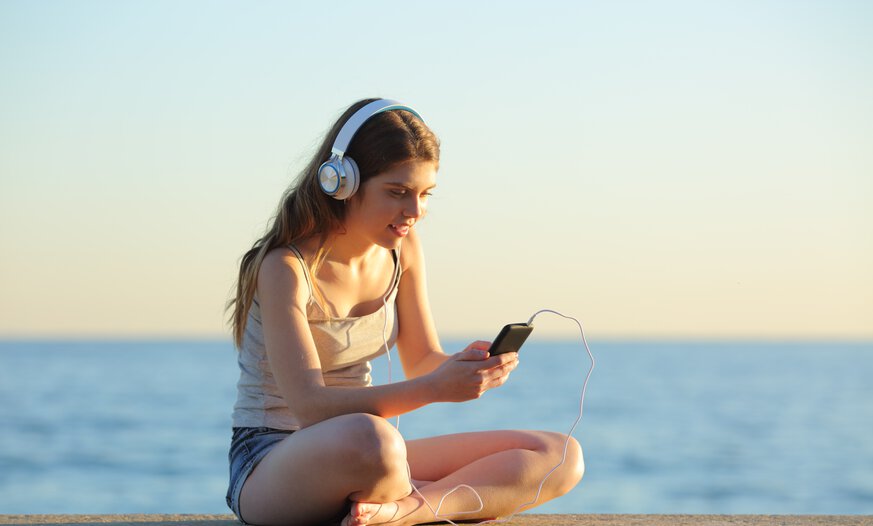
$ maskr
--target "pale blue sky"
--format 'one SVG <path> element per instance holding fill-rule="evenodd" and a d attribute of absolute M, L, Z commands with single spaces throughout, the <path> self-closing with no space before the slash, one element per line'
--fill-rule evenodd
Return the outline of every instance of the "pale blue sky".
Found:
<path fill-rule="evenodd" d="M 417 108 L 442 139 L 443 160 L 430 215 L 421 227 L 428 259 L 432 302 L 440 334 L 490 337 L 502 323 L 525 320 L 538 308 L 551 307 L 582 318 L 592 337 L 873 338 L 873 16 L 873 5 L 861 1 L 412 3 L 406 2 L 334 2 L 330 7 L 281 2 L 6 2 L 0 11 L 0 336 L 213 336 L 225 333 L 222 309 L 233 282 L 238 258 L 262 231 L 284 189 L 333 119 L 351 102 L 370 95 L 397 98 Z M 572 327 L 544 320 L 543 334 L 570 335 Z"/>

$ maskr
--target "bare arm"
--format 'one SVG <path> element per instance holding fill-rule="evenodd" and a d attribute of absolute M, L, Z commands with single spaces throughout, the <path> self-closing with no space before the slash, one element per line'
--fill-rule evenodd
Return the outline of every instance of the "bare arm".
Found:
<path fill-rule="evenodd" d="M 417 234 L 413 228 L 404 242 L 401 254 L 401 263 L 403 270 L 397 301 L 399 328 L 397 343 L 398 351 L 407 378 L 416 378 L 433 371 L 449 358 L 441 348 L 430 308 L 427 290 L 425 266 L 423 251 Z M 482 342 L 475 347 L 487 351 L 488 342 Z"/>
<path fill-rule="evenodd" d="M 325 386 L 320 361 L 308 324 L 306 313 L 308 290 L 300 263 L 290 251 L 278 248 L 265 257 L 258 279 L 258 291 L 267 356 L 279 390 L 289 407 L 298 417 L 304 427 L 338 415 L 363 412 L 388 417 L 408 412 L 429 403 L 440 401 L 461 401 L 475 398 L 498 381 L 491 369 L 499 364 L 498 357 L 484 360 L 488 353 L 471 349 L 453 356 L 440 358 L 446 365 L 429 374 L 389 385 L 357 388 Z"/>
<path fill-rule="evenodd" d="M 451 366 L 449 362 L 459 355 L 447 355 L 442 351 L 430 308 L 426 282 L 425 261 L 422 247 L 418 236 L 413 228 L 404 242 L 401 257 L 403 272 L 397 298 L 399 329 L 397 345 L 406 376 L 413 379 L 436 373 L 442 369 Z M 487 363 L 481 365 L 492 369 L 489 373 L 491 380 L 487 385 L 486 389 L 502 384 L 517 364 L 517 353 L 509 353 L 505 355 L 489 358 Z M 491 346 L 489 341 L 474 341 L 461 354 L 473 351 L 486 351 Z"/>

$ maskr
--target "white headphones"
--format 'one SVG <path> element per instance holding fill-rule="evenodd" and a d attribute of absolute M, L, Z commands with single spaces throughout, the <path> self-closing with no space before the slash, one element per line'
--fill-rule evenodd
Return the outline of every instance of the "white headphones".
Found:
<path fill-rule="evenodd" d="M 327 194 L 339 200 L 344 200 L 350 197 L 357 191 L 360 181 L 358 166 L 353 159 L 344 155 L 353 137 L 360 127 L 371 117 L 385 111 L 401 109 L 411 112 L 420 119 L 422 118 L 415 110 L 397 101 L 385 99 L 380 99 L 367 104 L 357 111 L 348 119 L 339 132 L 333 144 L 331 157 L 319 167 L 317 176 L 321 189 Z"/>

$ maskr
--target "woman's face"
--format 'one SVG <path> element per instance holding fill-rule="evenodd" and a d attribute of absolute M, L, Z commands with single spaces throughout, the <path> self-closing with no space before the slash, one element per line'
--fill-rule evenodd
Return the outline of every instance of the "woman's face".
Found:
<path fill-rule="evenodd" d="M 390 249 L 397 248 L 414 224 L 424 216 L 428 197 L 435 186 L 436 166 L 433 162 L 411 161 L 394 166 L 389 170 L 370 178 L 348 202 L 345 221 L 347 234 L 357 236 L 371 243 Z"/>

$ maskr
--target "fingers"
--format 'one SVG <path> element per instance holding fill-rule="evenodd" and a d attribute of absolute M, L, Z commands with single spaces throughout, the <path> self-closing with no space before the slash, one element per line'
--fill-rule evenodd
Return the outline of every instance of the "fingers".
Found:
<path fill-rule="evenodd" d="M 488 351 L 491 347 L 491 342 L 487 342 L 483 340 L 476 340 L 476 341 L 467 346 L 464 350 L 459 353 L 464 356 L 463 360 L 483 360 L 488 357 Z"/>
<path fill-rule="evenodd" d="M 487 368 L 505 367 L 505 366 L 518 363 L 518 352 L 509 352 L 498 355 L 489 357 L 487 361 L 483 365 Z"/>
<path fill-rule="evenodd" d="M 460 361 L 480 361 L 484 360 L 488 358 L 488 354 L 486 350 L 476 349 L 472 349 L 468 348 L 456 354 L 455 358 Z"/>
<path fill-rule="evenodd" d="M 445 379 L 445 389 L 444 400 L 449 401 L 463 401 L 478 398 L 486 391 L 504 384 L 508 380 L 510 373 L 518 366 L 518 353 L 514 352 L 505 353 L 495 356 L 489 356 L 487 350 L 490 346 L 490 342 L 484 341 L 476 341 L 467 346 L 464 350 L 452 356 L 452 359 L 444 363 L 437 372 L 441 378 Z"/>
<path fill-rule="evenodd" d="M 497 364 L 489 368 L 489 372 L 493 373 L 493 378 L 508 377 L 511 372 L 517 368 L 519 362 L 517 357 L 517 353 L 506 353 L 492 358 L 500 359 Z"/>
<path fill-rule="evenodd" d="M 470 344 L 461 352 L 457 354 L 459 360 L 472 361 L 483 360 L 487 358 L 488 354 L 487 352 L 490 347 L 490 342 L 478 340 Z"/>
<path fill-rule="evenodd" d="M 514 352 L 501 354 L 496 356 L 486 357 L 473 353 L 481 353 L 481 351 L 465 351 L 458 354 L 459 359 L 463 361 L 477 361 L 478 363 L 469 365 L 477 371 L 484 372 L 493 372 L 500 375 L 500 369 L 507 373 L 510 372 L 516 368 L 518 364 L 518 353 Z"/>
<path fill-rule="evenodd" d="M 489 341 L 477 340 L 468 345 L 466 349 L 476 349 L 483 350 L 487 351 L 491 346 L 491 342 Z"/>
<path fill-rule="evenodd" d="M 481 363 L 490 365 L 491 366 L 480 368 L 479 373 L 481 380 L 481 393 L 504 384 L 508 380 L 511 373 L 518 365 L 517 353 L 505 353 L 491 358 Z"/>

